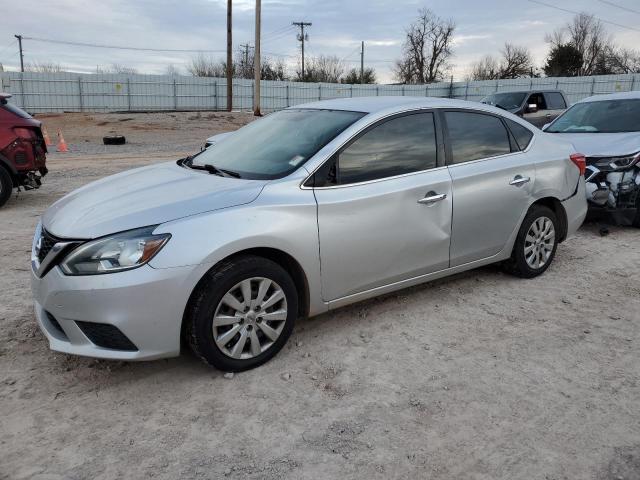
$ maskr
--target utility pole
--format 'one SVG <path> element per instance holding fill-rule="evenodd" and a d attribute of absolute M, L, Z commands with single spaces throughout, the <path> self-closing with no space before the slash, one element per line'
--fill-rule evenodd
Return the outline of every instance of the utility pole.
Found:
<path fill-rule="evenodd" d="M 360 83 L 364 85 L 364 41 L 362 41 L 361 44 L 361 54 L 360 77 Z"/>
<path fill-rule="evenodd" d="M 260 107 L 260 92 L 261 70 L 261 66 L 260 62 L 261 58 L 260 42 L 261 16 L 261 0 L 256 0 L 255 23 L 255 39 L 254 62 L 254 116 L 261 116 Z"/>
<path fill-rule="evenodd" d="M 312 23 L 308 22 L 300 21 L 302 22 L 292 22 L 292 25 L 296 26 L 300 28 L 300 33 L 297 37 L 297 40 L 301 42 L 302 66 L 301 65 L 302 75 L 302 81 L 305 81 L 305 65 L 304 50 L 304 46 L 305 40 L 308 40 L 308 34 L 305 34 L 304 31 L 305 26 L 312 26 Z"/>
<path fill-rule="evenodd" d="M 227 0 L 227 59 L 226 63 L 227 93 L 227 111 L 232 111 L 233 103 L 233 81 L 232 58 L 232 0 Z"/>
<path fill-rule="evenodd" d="M 24 57 L 22 45 L 22 35 L 13 35 L 18 39 L 19 47 L 20 62 L 21 68 L 21 72 L 24 72 Z"/>
<path fill-rule="evenodd" d="M 248 44 L 241 44 L 240 47 L 242 51 L 243 49 L 243 57 L 244 61 L 243 66 L 243 70 L 242 75 L 246 75 L 249 70 L 249 49 L 253 48 L 252 46 L 247 43 Z"/>

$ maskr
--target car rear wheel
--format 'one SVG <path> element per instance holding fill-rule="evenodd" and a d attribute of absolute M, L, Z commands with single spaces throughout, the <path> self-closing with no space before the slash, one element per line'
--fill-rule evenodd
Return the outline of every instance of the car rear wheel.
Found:
<path fill-rule="evenodd" d="M 9 200 L 13 187 L 13 183 L 10 175 L 8 171 L 0 165 L 0 208 Z"/>
<path fill-rule="evenodd" d="M 240 371 L 253 368 L 266 362 L 281 350 L 292 332 L 298 310 L 297 293 L 294 282 L 286 271 L 273 261 L 258 256 L 244 256 L 222 262 L 208 273 L 194 293 L 187 310 L 185 334 L 192 350 L 206 363 L 225 371 Z"/>
<path fill-rule="evenodd" d="M 540 205 L 533 205 L 522 222 L 511 257 L 505 264 L 506 270 L 515 275 L 524 278 L 532 278 L 541 274 L 548 268 L 554 259 L 558 243 L 558 221 L 554 212 L 547 207 Z"/>

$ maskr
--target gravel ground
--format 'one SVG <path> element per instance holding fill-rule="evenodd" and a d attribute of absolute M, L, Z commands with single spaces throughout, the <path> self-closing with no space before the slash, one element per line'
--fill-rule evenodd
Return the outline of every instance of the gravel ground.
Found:
<path fill-rule="evenodd" d="M 197 150 L 206 136 L 236 127 L 252 118 L 245 114 L 186 114 L 69 115 L 43 116 L 51 134 L 61 127 L 72 154 L 50 154 L 50 175 L 40 191 L 19 194 L 0 211 L 0 479 L 108 479 L 112 478 L 267 479 L 367 478 L 494 479 L 640 479 L 640 231 L 615 227 L 603 238 L 595 225 L 587 225 L 559 248 L 555 262 L 544 276 L 528 281 L 512 278 L 494 267 L 480 269 L 348 307 L 298 324 L 286 348 L 271 362 L 255 370 L 231 376 L 204 366 L 187 351 L 180 358 L 144 363 L 108 362 L 51 353 L 34 320 L 29 287 L 29 256 L 31 236 L 39 215 L 61 195 L 90 181 L 131 167 L 172 159 Z M 113 130 L 132 141 L 125 147 L 103 147 L 99 138 Z"/>

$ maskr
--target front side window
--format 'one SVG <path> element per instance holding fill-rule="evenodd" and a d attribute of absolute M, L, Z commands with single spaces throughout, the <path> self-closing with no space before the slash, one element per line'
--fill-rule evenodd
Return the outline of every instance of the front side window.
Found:
<path fill-rule="evenodd" d="M 544 131 L 555 133 L 607 133 L 640 132 L 640 99 L 627 99 L 623 100 L 603 100 L 576 104 L 568 110 L 555 121 Z"/>
<path fill-rule="evenodd" d="M 433 113 L 417 113 L 394 118 L 375 126 L 359 137 L 338 154 L 336 167 L 337 171 L 336 184 L 347 184 L 373 180 L 429 169 L 436 167 L 437 147 Z"/>
<path fill-rule="evenodd" d="M 536 105 L 538 111 L 541 110 L 547 110 L 548 108 L 543 94 L 541 93 L 535 93 L 530 95 L 527 101 L 527 106 L 530 105 Z"/>
<path fill-rule="evenodd" d="M 287 109 L 269 115 L 262 119 L 253 122 L 240 129 L 220 142 L 203 151 L 193 158 L 193 165 L 214 165 L 217 169 L 234 172 L 242 178 L 255 179 L 269 179 L 280 178 L 289 174 L 301 166 L 318 151 L 348 127 L 365 115 L 365 113 L 348 111 L 309 109 Z"/>
<path fill-rule="evenodd" d="M 544 94 L 546 98 L 547 104 L 548 109 L 553 110 L 560 110 L 566 108 L 566 103 L 561 93 L 557 92 L 548 92 Z"/>
<path fill-rule="evenodd" d="M 480 113 L 455 111 L 457 112 L 444 112 L 448 133 L 451 156 L 450 163 L 455 164 L 510 153 L 511 147 L 508 134 L 502 122 L 498 117 Z"/>

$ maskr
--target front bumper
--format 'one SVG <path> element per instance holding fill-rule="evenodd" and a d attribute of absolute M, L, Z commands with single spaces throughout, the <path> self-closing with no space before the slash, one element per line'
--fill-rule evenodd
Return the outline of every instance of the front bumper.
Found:
<path fill-rule="evenodd" d="M 198 271 L 204 266 L 155 269 L 147 265 L 130 271 L 94 276 L 65 276 L 57 266 L 40 279 L 32 269 L 31 282 L 37 320 L 40 328 L 48 340 L 52 350 L 79 355 L 107 359 L 132 360 L 147 360 L 175 356 L 180 353 L 180 335 L 183 313 L 191 292 L 203 272 Z M 134 351 L 100 347 L 93 342 L 77 322 L 88 322 L 115 326 L 135 347 Z"/>

